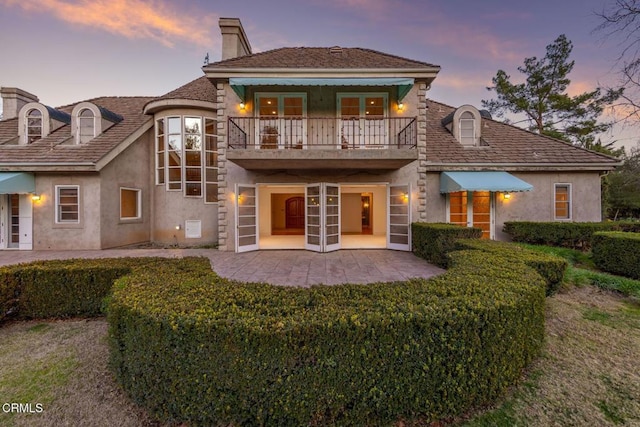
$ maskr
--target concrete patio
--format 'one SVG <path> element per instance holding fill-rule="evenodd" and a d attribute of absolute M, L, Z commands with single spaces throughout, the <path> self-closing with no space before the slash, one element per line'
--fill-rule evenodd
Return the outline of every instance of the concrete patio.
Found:
<path fill-rule="evenodd" d="M 413 278 L 428 278 L 443 273 L 443 269 L 434 266 L 408 252 L 385 250 L 343 250 L 327 253 L 318 253 L 301 250 L 275 250 L 240 253 L 223 252 L 213 249 L 108 249 L 110 250 L 72 251 L 0 251 L 0 266 L 40 260 L 83 258 L 152 257 L 180 258 L 191 256 L 200 256 L 209 258 L 213 270 L 223 277 L 242 281 L 261 282 L 287 286 L 310 286 L 316 284 L 334 285 L 344 283 L 356 283 L 363 284 L 384 281 L 395 281 Z"/>

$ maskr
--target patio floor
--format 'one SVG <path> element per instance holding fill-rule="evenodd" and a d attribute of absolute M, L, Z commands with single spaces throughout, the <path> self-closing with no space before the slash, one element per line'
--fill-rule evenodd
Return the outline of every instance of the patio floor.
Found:
<path fill-rule="evenodd" d="M 409 278 L 428 278 L 443 273 L 443 269 L 430 264 L 409 252 L 386 250 L 343 250 L 327 253 L 318 253 L 301 250 L 272 250 L 241 253 L 221 252 L 214 249 L 110 249 L 106 250 L 72 251 L 0 251 L 0 266 L 40 260 L 83 258 L 154 257 L 180 258 L 190 256 L 201 256 L 209 258 L 213 269 L 220 276 L 241 281 L 264 282 L 276 285 L 307 287 L 316 284 L 334 285 L 344 283 L 367 283 L 405 280 Z"/>

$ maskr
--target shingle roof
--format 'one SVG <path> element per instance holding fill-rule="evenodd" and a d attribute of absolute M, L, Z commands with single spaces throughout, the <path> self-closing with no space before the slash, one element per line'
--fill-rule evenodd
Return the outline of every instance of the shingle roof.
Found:
<path fill-rule="evenodd" d="M 520 128 L 483 117 L 481 125 L 481 134 L 485 145 L 478 147 L 463 147 L 442 124 L 443 119 L 453 112 L 456 108 L 431 100 L 427 100 L 427 143 L 426 152 L 428 165 L 437 167 L 439 163 L 463 165 L 468 164 L 540 164 L 541 168 L 547 164 L 610 164 L 614 166 L 618 163 L 617 159 L 598 153 L 577 147 L 562 141 L 533 133 Z"/>
<path fill-rule="evenodd" d="M 70 125 L 65 125 L 51 133 L 46 137 L 27 145 L 0 145 L 0 164 L 7 166 L 25 164 L 51 163 L 76 164 L 96 163 L 119 144 L 152 118 L 143 113 L 143 106 L 153 97 L 102 97 L 87 100 L 122 117 L 123 120 L 117 123 L 92 140 L 82 144 L 62 145 L 72 138 Z M 18 118 L 0 121 L 0 144 L 18 135 Z M 70 114 L 76 104 L 71 104 L 57 109 Z"/>
<path fill-rule="evenodd" d="M 216 92 L 214 84 L 205 76 L 202 76 L 166 94 L 156 98 L 154 98 L 150 101 L 159 101 L 169 99 L 184 99 L 198 101 L 202 101 L 215 102 L 216 98 Z"/>
<path fill-rule="evenodd" d="M 291 48 L 281 48 L 254 54 L 233 58 L 209 64 L 204 69 L 262 68 L 321 69 L 392 69 L 440 68 L 439 66 L 363 48 L 338 48 L 316 47 L 295 47 Z"/>

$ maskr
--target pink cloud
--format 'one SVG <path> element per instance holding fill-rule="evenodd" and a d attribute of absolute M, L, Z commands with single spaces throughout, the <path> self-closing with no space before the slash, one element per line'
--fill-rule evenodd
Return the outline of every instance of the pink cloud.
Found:
<path fill-rule="evenodd" d="M 212 15 L 202 15 L 195 12 L 176 8 L 160 0 L 151 1 L 133 0 L 0 0 L 0 4 L 9 7 L 17 7 L 30 14 L 40 13 L 52 15 L 59 20 L 74 25 L 95 28 L 132 39 L 149 39 L 157 41 L 168 47 L 173 47 L 178 41 L 187 42 L 209 47 L 215 45 L 209 29 L 216 28 L 216 17 Z"/>

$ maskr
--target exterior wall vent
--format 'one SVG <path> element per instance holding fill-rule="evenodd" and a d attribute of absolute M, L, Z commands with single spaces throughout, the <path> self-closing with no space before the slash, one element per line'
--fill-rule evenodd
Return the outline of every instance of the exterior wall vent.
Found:
<path fill-rule="evenodd" d="M 201 225 L 201 220 L 185 220 L 185 238 L 202 238 Z"/>

